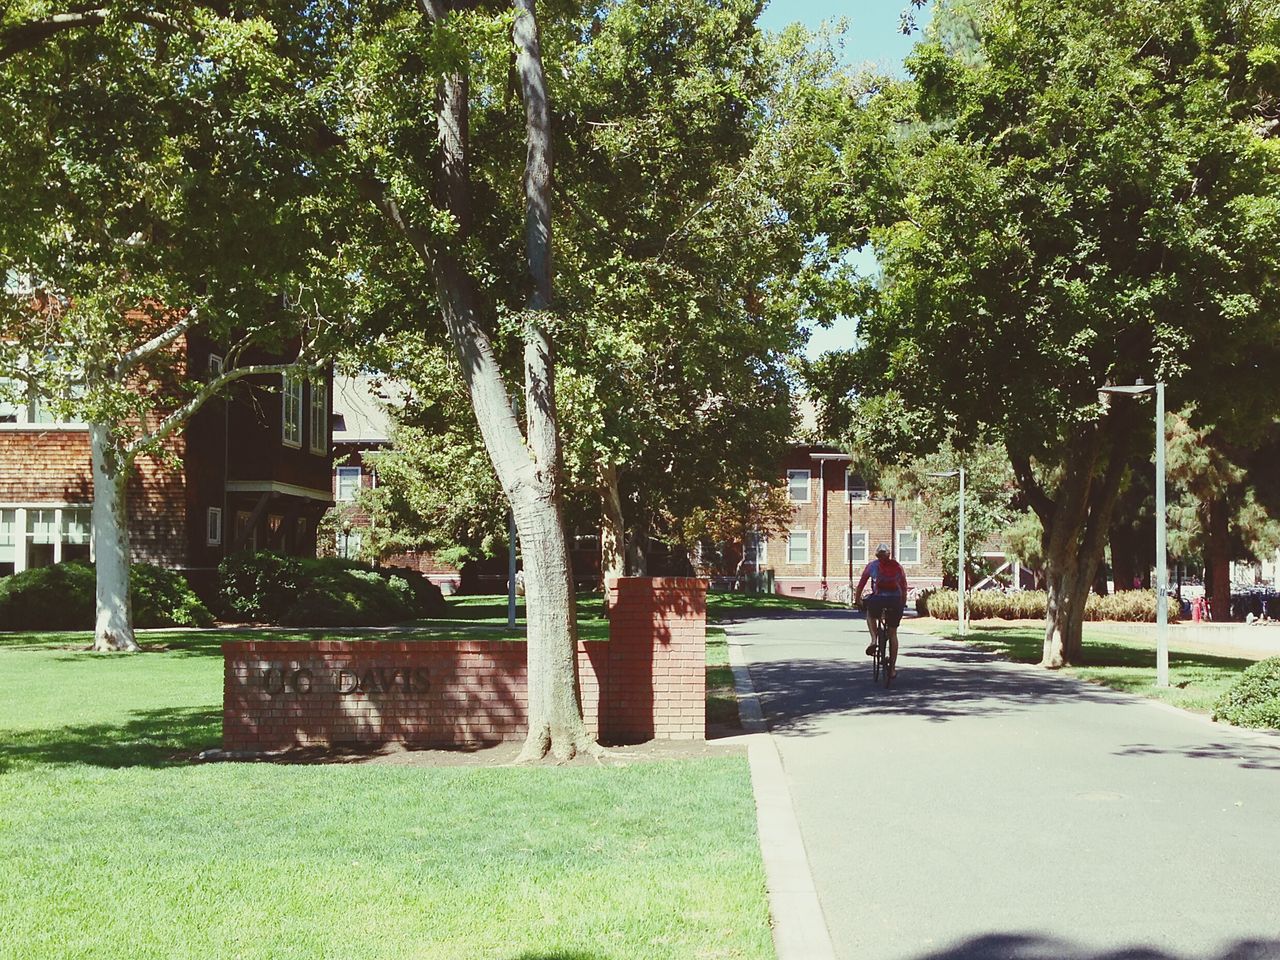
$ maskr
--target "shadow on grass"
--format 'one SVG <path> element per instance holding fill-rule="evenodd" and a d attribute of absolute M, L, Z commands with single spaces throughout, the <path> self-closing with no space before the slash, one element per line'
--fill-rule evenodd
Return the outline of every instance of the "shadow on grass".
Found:
<path fill-rule="evenodd" d="M 222 735 L 222 716 L 219 708 L 170 708 L 134 712 L 131 719 L 121 724 L 89 724 L 28 731 L 9 731 L 0 745 L 0 775 L 19 768 L 85 765 L 111 768 L 134 767 L 161 767 L 185 763 L 199 750 L 218 745 Z"/>
<path fill-rule="evenodd" d="M 949 641 L 966 641 L 979 648 L 996 652 L 1015 662 L 1034 664 L 1041 660 L 1043 649 L 1043 635 L 1036 631 L 1014 628 L 988 628 L 978 627 L 965 638 L 954 632 L 944 636 Z M 1150 646 L 1131 645 L 1116 641 L 1093 639 L 1086 636 L 1083 646 L 1083 661 L 1077 667 L 1117 667 L 1154 668 L 1153 651 Z M 1252 659 L 1209 654 L 1170 651 L 1170 664 L 1226 670 L 1237 672 L 1250 666 L 1256 661 Z"/>
<path fill-rule="evenodd" d="M 943 949 L 920 955 L 913 960 L 990 960 L 995 957 L 1004 960 L 1280 960 L 1280 939 L 1241 939 L 1214 953 L 1172 953 L 1147 945 L 1138 945 L 1113 949 L 1096 950 L 1058 938 L 1026 934 L 993 933 L 971 938 Z"/>
<path fill-rule="evenodd" d="M 511 960 L 608 960 L 608 955 L 596 952 L 592 953 L 577 951 L 560 951 L 550 952 L 537 951 L 522 953 L 512 957 Z"/>

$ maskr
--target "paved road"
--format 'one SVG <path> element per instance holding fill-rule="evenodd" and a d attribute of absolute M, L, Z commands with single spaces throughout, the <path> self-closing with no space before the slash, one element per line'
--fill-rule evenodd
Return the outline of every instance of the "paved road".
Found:
<path fill-rule="evenodd" d="M 863 624 L 846 614 L 818 613 L 747 621 L 729 626 L 730 641 L 741 645 L 780 751 L 820 898 L 840 960 L 1170 960 L 1280 960 L 1280 739 L 1260 739 L 1102 688 L 1001 661 L 952 642 L 904 633 L 898 680 L 889 692 L 872 686 Z"/>

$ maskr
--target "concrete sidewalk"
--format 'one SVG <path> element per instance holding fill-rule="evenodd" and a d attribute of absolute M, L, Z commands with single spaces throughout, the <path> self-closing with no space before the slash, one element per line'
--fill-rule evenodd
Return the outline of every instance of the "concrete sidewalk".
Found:
<path fill-rule="evenodd" d="M 899 680 L 889 692 L 871 685 L 863 624 L 846 613 L 823 612 L 728 624 L 729 640 L 746 660 L 776 747 L 836 957 L 863 960 L 953 960 L 1002 957 L 1014 960 L 1280 960 L 1280 740 L 1234 730 L 1096 686 L 1006 662 L 948 641 L 904 634 Z"/>

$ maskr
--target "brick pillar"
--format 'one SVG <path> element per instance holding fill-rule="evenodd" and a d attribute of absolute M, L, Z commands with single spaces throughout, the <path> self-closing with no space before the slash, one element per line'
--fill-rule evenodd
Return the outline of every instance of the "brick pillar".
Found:
<path fill-rule="evenodd" d="M 701 739 L 705 734 L 705 656 L 707 580 L 694 578 L 636 578 L 619 578 L 611 615 L 606 702 L 601 706 L 601 737 L 609 743 L 632 743 L 655 739 Z"/>

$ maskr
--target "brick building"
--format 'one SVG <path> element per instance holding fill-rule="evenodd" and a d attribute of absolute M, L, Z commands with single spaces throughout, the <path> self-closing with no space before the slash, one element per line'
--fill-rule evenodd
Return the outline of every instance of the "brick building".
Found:
<path fill-rule="evenodd" d="M 273 376 L 241 380 L 231 386 L 225 397 L 212 399 L 166 443 L 166 457 L 140 457 L 129 483 L 128 505 L 132 558 L 182 570 L 203 593 L 210 588 L 218 561 L 235 550 L 269 548 L 296 554 L 314 554 L 317 521 L 331 502 L 330 378 L 313 384 L 297 378 Z M 88 431 L 84 424 L 57 422 L 37 403 L 0 405 L 0 576 L 74 558 L 93 559 L 91 528 L 92 479 Z M 205 378 L 222 369 L 222 356 L 216 344 L 190 333 L 183 342 L 188 377 Z M 245 362 L 272 362 L 272 358 L 248 357 Z"/>
<path fill-rule="evenodd" d="M 851 579 L 855 585 L 866 563 L 873 559 L 877 544 L 886 543 L 903 566 L 911 589 L 941 586 L 944 561 L 935 554 L 918 520 L 915 502 L 892 503 L 870 489 L 852 467 L 851 457 L 830 447 L 796 445 L 780 467 L 780 481 L 785 483 L 795 512 L 787 529 L 768 538 L 752 536 L 741 550 L 741 571 L 747 573 L 771 571 L 776 593 L 828 599 L 846 598 Z"/>
<path fill-rule="evenodd" d="M 355 558 L 362 558 L 372 518 L 356 501 L 359 490 L 377 487 L 377 471 L 366 459 L 367 454 L 382 449 L 390 443 L 392 421 L 387 405 L 399 392 L 397 385 L 360 377 L 340 377 L 333 382 L 333 472 L 331 480 L 335 509 L 333 542 L 319 544 L 320 552 Z M 414 550 L 377 558 L 380 565 L 410 569 L 426 575 L 446 593 L 456 592 L 461 581 L 461 572 L 455 567 L 440 562 L 427 550 Z"/>

